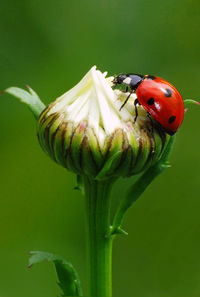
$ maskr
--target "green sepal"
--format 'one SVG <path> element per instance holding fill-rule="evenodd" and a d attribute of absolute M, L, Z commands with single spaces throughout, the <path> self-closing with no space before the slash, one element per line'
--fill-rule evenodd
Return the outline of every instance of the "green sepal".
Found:
<path fill-rule="evenodd" d="M 123 152 L 119 151 L 115 153 L 105 162 L 105 163 L 103 167 L 95 178 L 95 179 L 99 181 L 103 180 L 107 178 L 109 174 L 109 172 L 113 172 L 112 168 L 115 163 L 116 160 L 118 160 L 122 153 Z"/>
<path fill-rule="evenodd" d="M 141 195 L 155 178 L 166 169 L 170 167 L 168 160 L 169 155 L 173 147 L 175 136 L 171 136 L 169 140 L 164 151 L 163 152 L 161 157 L 159 161 L 150 167 L 135 181 L 133 185 L 131 185 L 126 194 L 124 198 L 122 198 L 121 202 L 119 205 L 113 220 L 113 226 L 111 230 L 111 235 L 119 234 L 119 230 L 121 229 L 121 225 L 123 221 L 126 212 L 138 199 Z"/>
<path fill-rule="evenodd" d="M 146 166 L 146 165 L 148 162 L 150 150 L 151 142 L 152 141 L 149 136 L 147 132 L 145 131 L 141 131 L 141 139 L 140 137 L 141 145 L 141 152 L 138 159 L 138 156 L 134 166 L 133 168 L 133 172 L 132 171 L 131 176 L 134 172 L 134 174 L 136 174 L 142 171 Z"/>
<path fill-rule="evenodd" d="M 29 259 L 29 264 L 28 268 L 30 268 L 35 264 L 45 261 L 48 262 L 52 262 L 54 263 L 57 274 L 58 280 L 58 284 L 61 289 L 63 294 L 61 295 L 62 297 L 71 296 L 83 296 L 78 275 L 72 264 L 68 262 L 63 258 L 60 256 L 50 253 L 39 251 L 34 251 L 30 252 L 31 257 Z"/>
<path fill-rule="evenodd" d="M 26 91 L 23 89 L 16 87 L 11 87 L 5 90 L 3 93 L 6 93 L 11 95 L 17 98 L 23 103 L 27 105 L 34 115 L 36 119 L 38 119 L 41 112 L 45 109 L 45 105 L 44 104 L 40 99 L 36 93 L 36 92 L 32 90 L 28 85 L 27 87 L 28 91 Z"/>
<path fill-rule="evenodd" d="M 100 148 L 98 139 L 96 135 L 95 134 L 93 129 L 89 127 L 87 127 L 87 133 L 89 141 L 91 153 L 97 168 L 101 168 L 104 161 L 104 159 L 102 155 L 101 149 Z"/>
<path fill-rule="evenodd" d="M 42 124 L 38 130 L 38 135 L 39 141 L 41 146 L 45 152 L 46 153 L 53 158 L 54 162 L 55 160 L 56 162 L 54 154 L 52 154 L 52 152 L 51 148 L 49 144 L 50 137 L 49 134 L 50 134 L 49 132 L 51 128 L 52 123 L 57 119 L 59 118 L 59 115 L 57 114 L 51 114 Z M 40 126 L 40 123 L 39 124 Z"/>
<path fill-rule="evenodd" d="M 84 122 L 78 125 L 74 131 L 73 135 L 71 139 L 70 153 L 70 157 L 72 160 L 74 166 L 74 172 L 82 172 L 82 169 L 80 161 L 81 155 L 81 145 L 84 140 L 86 125 Z"/>
<path fill-rule="evenodd" d="M 121 159 L 120 162 L 119 166 L 116 169 L 115 167 L 114 174 L 115 176 L 119 176 L 126 177 L 129 173 L 132 160 L 132 147 L 129 145 L 127 145 L 127 148 L 123 151 L 122 152 L 120 158 Z"/>
<path fill-rule="evenodd" d="M 81 151 L 82 156 L 81 160 L 82 164 L 82 170 L 83 174 L 90 176 L 91 175 L 95 177 L 98 172 L 98 167 L 94 159 L 93 160 L 93 155 L 91 149 L 90 141 L 88 137 L 89 136 L 85 136 L 82 144 Z"/>

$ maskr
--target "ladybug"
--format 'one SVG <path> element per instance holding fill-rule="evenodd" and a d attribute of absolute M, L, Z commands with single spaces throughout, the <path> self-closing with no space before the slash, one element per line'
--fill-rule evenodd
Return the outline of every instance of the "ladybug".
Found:
<path fill-rule="evenodd" d="M 114 88 L 118 85 L 126 85 L 126 93 L 130 88 L 130 93 L 123 104 L 120 109 L 121 110 L 127 102 L 133 92 L 135 92 L 137 97 L 134 104 L 135 104 L 136 115 L 135 120 L 136 121 L 138 114 L 137 109 L 137 105 L 142 105 L 144 109 L 148 112 L 148 115 L 153 117 L 169 135 L 173 135 L 178 129 L 181 125 L 183 120 L 184 114 L 184 103 L 182 97 L 176 88 L 171 84 L 167 81 L 163 79 L 156 76 L 151 75 L 129 74 L 120 74 L 114 78 Z"/>

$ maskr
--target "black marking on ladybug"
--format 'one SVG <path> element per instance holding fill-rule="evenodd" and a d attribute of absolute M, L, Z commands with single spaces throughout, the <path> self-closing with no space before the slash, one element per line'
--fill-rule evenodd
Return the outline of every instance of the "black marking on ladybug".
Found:
<path fill-rule="evenodd" d="M 176 115 L 175 117 L 174 115 L 170 117 L 168 121 L 169 124 L 171 124 L 175 121 L 176 117 Z"/>
<path fill-rule="evenodd" d="M 171 97 L 172 96 L 172 92 L 171 89 L 167 88 L 164 90 L 164 95 L 167 97 Z"/>
<path fill-rule="evenodd" d="M 147 75 L 145 78 L 149 79 L 154 80 L 156 77 L 152 75 Z"/>
<path fill-rule="evenodd" d="M 154 98 L 150 98 L 149 100 L 148 98 L 147 104 L 149 105 L 153 105 L 154 103 Z"/>

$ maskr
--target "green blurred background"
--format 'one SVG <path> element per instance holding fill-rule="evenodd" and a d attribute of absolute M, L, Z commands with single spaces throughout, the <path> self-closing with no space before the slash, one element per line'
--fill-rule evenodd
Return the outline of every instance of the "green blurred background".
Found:
<path fill-rule="evenodd" d="M 200 99 L 200 0 L 151 0 L 109 0 L 59 1 L 35 0 L 0 0 L 0 90 L 12 86 L 24 87 L 28 84 L 37 91 L 43 101 L 47 104 L 76 84 L 94 63 L 102 71 L 108 71 L 110 75 L 122 72 L 132 72 L 158 75 L 172 82 L 180 91 L 184 98 Z M 72 189 L 75 185 L 75 176 L 55 164 L 42 152 L 37 141 L 35 120 L 26 107 L 7 95 L 0 97 L 0 123 L 1 131 L 0 162 L 1 166 L 0 177 L 0 297 L 56 297 L 58 293 L 53 265 L 44 263 L 27 270 L 28 250 L 42 250 L 60 254 L 72 262 L 79 272 L 85 290 L 86 287 L 86 270 L 84 224 L 84 202 L 82 196 Z M 118 237 L 114 244 L 113 265 L 114 297 L 130 296 L 143 297 L 191 297 L 200 296 L 200 158 L 199 150 L 200 142 L 200 109 L 195 106 L 188 111 L 183 124 L 177 135 L 177 141 L 171 157 L 172 168 L 168 170 L 151 185 L 134 207 L 128 213 L 123 227 L 130 233 L 128 237 Z M 115 195 L 130 184 L 131 180 L 120 180 L 112 193 Z"/>

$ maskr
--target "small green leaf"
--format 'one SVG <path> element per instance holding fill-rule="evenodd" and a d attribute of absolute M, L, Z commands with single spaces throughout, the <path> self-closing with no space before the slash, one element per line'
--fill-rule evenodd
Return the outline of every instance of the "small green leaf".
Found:
<path fill-rule="evenodd" d="M 68 262 L 63 258 L 60 256 L 50 253 L 39 251 L 33 251 L 31 252 L 30 253 L 31 257 L 29 259 L 29 264 L 28 268 L 31 268 L 34 264 L 39 263 L 43 261 L 52 262 L 54 263 L 58 278 L 59 281 L 58 284 L 63 292 L 62 297 L 71 296 L 82 296 L 82 292 L 81 290 L 79 278 L 77 273 L 72 264 Z"/>
<path fill-rule="evenodd" d="M 190 99 L 186 99 L 185 101 L 184 99 L 184 106 L 187 107 L 189 105 L 195 105 L 193 104 L 197 105 L 200 105 L 200 102 Z"/>
<path fill-rule="evenodd" d="M 168 160 L 170 152 L 171 152 L 174 142 L 175 138 L 175 136 L 171 136 L 169 141 L 159 161 L 144 172 L 130 187 L 127 192 L 125 196 L 121 201 L 114 217 L 113 224 L 112 229 L 111 227 L 110 235 L 120 234 L 119 230 L 122 230 L 121 227 L 126 211 L 136 202 L 141 195 L 155 178 L 167 168 L 170 167 Z"/>
<path fill-rule="evenodd" d="M 27 87 L 28 91 L 26 91 L 17 87 L 11 87 L 5 90 L 3 93 L 6 93 L 12 95 L 17 98 L 22 102 L 26 104 L 32 112 L 37 120 L 38 118 L 41 113 L 45 108 L 45 106 L 36 93 L 28 86 Z"/>
<path fill-rule="evenodd" d="M 116 234 L 124 235 L 128 235 L 128 233 L 120 227 L 119 227 L 114 230 L 112 230 L 111 235 Z"/>

